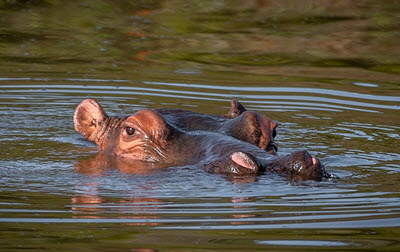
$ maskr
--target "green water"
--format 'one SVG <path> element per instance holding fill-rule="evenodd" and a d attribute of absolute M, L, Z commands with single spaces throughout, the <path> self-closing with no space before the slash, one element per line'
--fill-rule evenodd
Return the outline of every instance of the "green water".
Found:
<path fill-rule="evenodd" d="M 321 250 L 344 251 L 398 251 L 400 247 L 400 140 L 400 1 L 114 1 L 0 0 L 0 251 L 258 251 L 262 250 L 281 251 Z M 205 173 L 197 167 L 174 167 L 158 171 L 134 173 L 111 166 L 97 167 L 97 149 L 74 130 L 72 116 L 76 105 L 87 97 L 96 98 L 110 115 L 131 114 L 142 108 L 167 107 L 192 110 L 201 113 L 226 114 L 231 97 L 238 99 L 247 107 L 280 122 L 276 139 L 281 155 L 304 148 L 320 158 L 328 169 L 342 178 L 338 181 L 306 181 L 299 183 L 290 182 L 279 176 L 261 176 L 255 181 L 231 180 L 219 175 Z"/>

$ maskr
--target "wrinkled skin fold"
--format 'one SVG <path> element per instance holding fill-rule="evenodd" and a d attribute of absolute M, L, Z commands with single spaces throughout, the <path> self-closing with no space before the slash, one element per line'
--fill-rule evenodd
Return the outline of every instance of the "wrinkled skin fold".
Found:
<path fill-rule="evenodd" d="M 151 167 L 163 167 L 193 165 L 199 166 L 207 172 L 232 175 L 252 175 L 256 176 L 263 173 L 278 173 L 295 180 L 319 180 L 331 176 L 317 158 L 313 157 L 305 150 L 295 152 L 286 156 L 277 156 L 277 148 L 274 140 L 278 123 L 255 112 L 247 111 L 237 100 L 232 100 L 230 109 L 226 116 L 206 115 L 185 110 L 165 109 L 142 109 L 130 116 L 109 117 L 94 99 L 86 99 L 77 106 L 73 117 L 75 129 L 87 139 L 96 143 L 101 152 L 113 156 L 117 159 L 123 159 L 125 163 L 132 163 L 132 168 L 137 164 L 147 164 Z M 124 170 L 129 170 L 129 166 L 124 165 Z"/>

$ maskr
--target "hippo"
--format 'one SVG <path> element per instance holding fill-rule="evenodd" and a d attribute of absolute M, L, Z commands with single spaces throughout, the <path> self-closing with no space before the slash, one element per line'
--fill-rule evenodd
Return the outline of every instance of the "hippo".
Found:
<path fill-rule="evenodd" d="M 157 109 L 142 109 L 129 116 L 109 117 L 94 99 L 86 99 L 77 106 L 73 117 L 75 129 L 87 139 L 96 143 L 100 151 L 132 163 L 132 165 L 145 163 L 150 167 L 163 167 L 195 165 L 211 173 L 215 173 L 239 176 L 249 175 L 256 176 L 265 173 L 277 173 L 292 178 L 306 180 L 320 180 L 329 176 L 319 159 L 313 157 L 305 150 L 297 151 L 285 156 L 280 156 L 275 153 L 277 149 L 273 140 L 276 134 L 277 123 L 254 112 L 248 111 L 237 101 L 232 101 L 230 110 L 227 115 L 221 117 L 201 114 L 183 110 Z M 203 118 L 206 125 L 200 125 Z"/>
<path fill-rule="evenodd" d="M 231 136 L 240 140 L 248 142 L 255 145 L 264 150 L 272 154 L 276 154 L 278 148 L 274 141 L 276 134 L 276 129 L 279 124 L 269 118 L 252 111 L 248 111 L 238 100 L 232 99 L 229 111 L 225 116 L 202 114 L 187 110 L 174 109 L 168 108 L 159 108 L 154 110 L 162 115 L 164 119 L 168 121 L 173 127 L 186 131 L 210 131 Z M 103 122 L 114 121 L 126 120 L 130 116 L 108 117 L 99 103 L 92 99 L 86 99 L 76 109 L 75 113 L 78 117 L 80 109 L 93 111 L 93 115 L 98 115 Z M 83 133 L 78 130 L 81 124 L 77 123 L 74 115 L 74 124 L 78 132 L 85 134 L 85 130 Z"/>
<path fill-rule="evenodd" d="M 279 124 L 269 118 L 252 111 L 247 111 L 241 103 L 234 99 L 233 99 L 228 113 L 223 116 L 201 114 L 186 110 L 171 109 L 167 108 L 155 109 L 166 120 L 175 127 L 189 131 L 210 131 L 228 135 L 240 140 L 248 142 L 272 154 L 276 154 L 278 148 L 273 140 L 276 136 L 276 129 Z"/>

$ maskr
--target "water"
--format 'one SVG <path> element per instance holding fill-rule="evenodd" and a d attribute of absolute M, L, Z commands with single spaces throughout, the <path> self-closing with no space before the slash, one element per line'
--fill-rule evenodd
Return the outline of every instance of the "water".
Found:
<path fill-rule="evenodd" d="M 400 250 L 400 153 L 398 149 L 400 137 L 399 38 L 395 28 L 398 5 L 390 1 L 378 6 L 370 2 L 347 6 L 343 1 L 329 6 L 317 5 L 313 7 L 294 1 L 296 8 L 274 1 L 258 5 L 249 0 L 241 10 L 218 1 L 190 3 L 194 6 L 175 1 L 171 6 L 165 2 L 145 1 L 131 5 L 118 0 L 112 9 L 106 1 L 88 1 L 83 5 L 39 0 L 37 5 L 13 5 L 10 0 L 5 6 L 1 4 L 0 43 L 0 249 L 6 251 L 39 251 L 43 250 L 120 251 L 167 251 L 298 250 L 305 249 L 326 250 Z M 110 115 L 131 114 L 140 109 L 165 107 L 187 109 L 202 113 L 226 114 L 231 97 L 238 99 L 247 107 L 280 122 L 276 139 L 281 155 L 305 148 L 322 160 L 328 170 L 342 178 L 337 181 L 314 181 L 290 182 L 279 176 L 260 176 L 256 180 L 230 179 L 220 175 L 206 173 L 196 167 L 175 167 L 159 170 L 144 170 L 133 172 L 106 165 L 99 167 L 96 147 L 74 131 L 72 120 L 73 112 L 77 104 L 87 97 L 95 98 Z M 361 42 L 367 36 L 370 43 Z"/>

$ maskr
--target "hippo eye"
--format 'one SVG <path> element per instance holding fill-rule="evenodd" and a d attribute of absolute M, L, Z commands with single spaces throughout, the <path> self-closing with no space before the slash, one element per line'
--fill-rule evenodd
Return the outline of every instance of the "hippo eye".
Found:
<path fill-rule="evenodd" d="M 126 133 L 129 135 L 131 135 L 135 132 L 134 128 L 130 127 L 126 127 Z"/>

